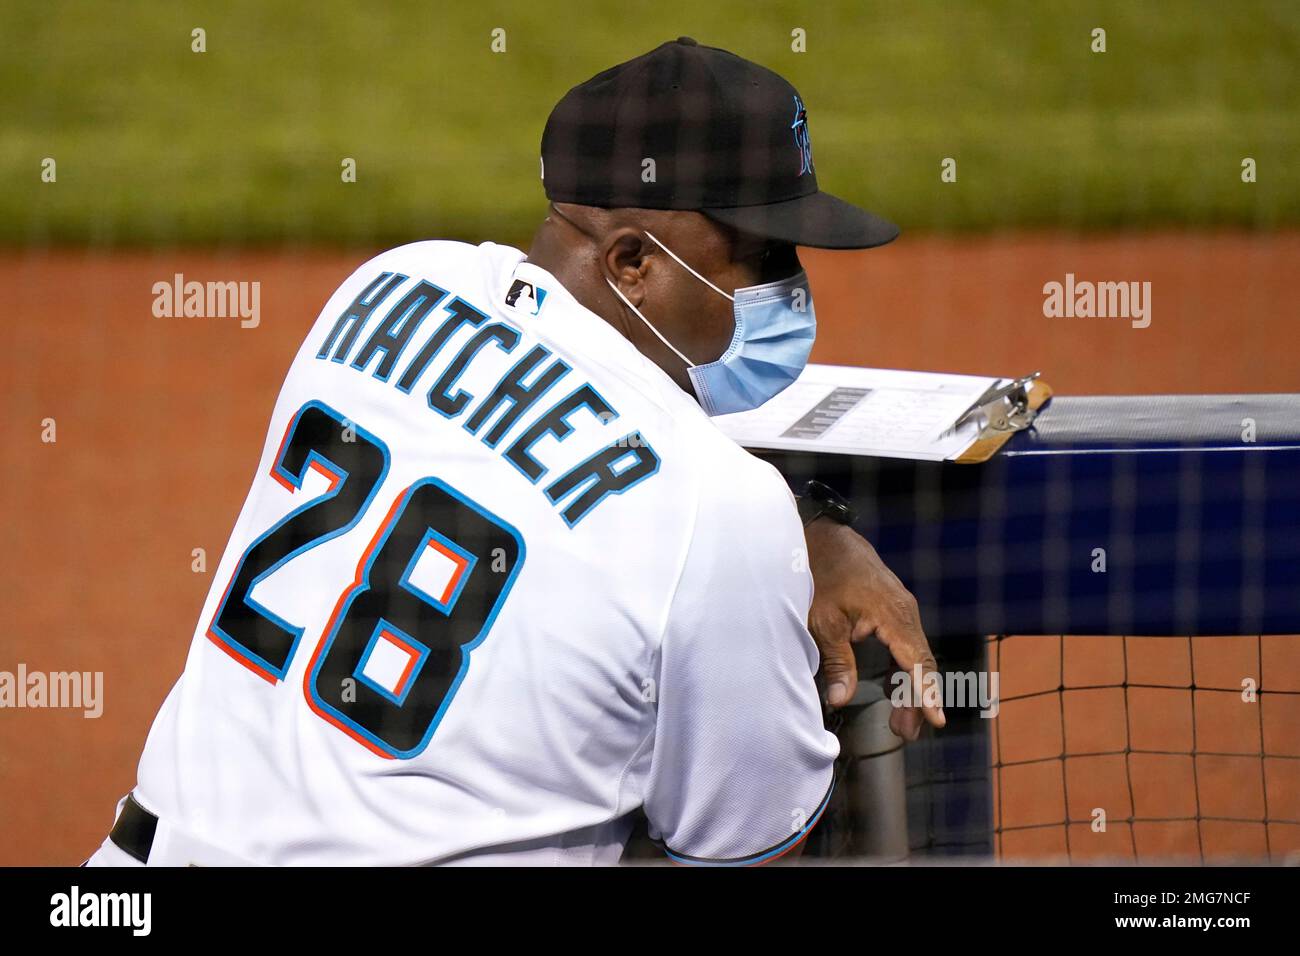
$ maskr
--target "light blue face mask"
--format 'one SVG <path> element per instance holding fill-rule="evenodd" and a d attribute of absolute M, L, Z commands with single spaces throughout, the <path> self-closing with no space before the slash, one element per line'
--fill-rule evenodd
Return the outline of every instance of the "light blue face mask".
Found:
<path fill-rule="evenodd" d="M 811 293 L 805 271 L 775 282 L 737 289 L 732 296 L 695 271 L 648 231 L 647 235 L 680 265 L 705 284 L 734 303 L 735 331 L 731 343 L 718 360 L 697 366 L 668 341 L 607 277 L 606 281 L 616 294 L 688 368 L 688 375 L 703 410 L 711 416 L 755 409 L 788 387 L 805 368 L 815 336 L 816 322 Z"/>

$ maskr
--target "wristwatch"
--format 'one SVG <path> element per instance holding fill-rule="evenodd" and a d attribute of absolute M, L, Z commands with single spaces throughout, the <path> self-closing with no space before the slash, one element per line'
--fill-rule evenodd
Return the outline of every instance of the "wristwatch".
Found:
<path fill-rule="evenodd" d="M 858 519 L 856 512 L 845 498 L 823 483 L 815 480 L 809 480 L 796 499 L 801 521 L 805 527 L 819 517 L 825 517 L 840 524 L 851 525 Z"/>

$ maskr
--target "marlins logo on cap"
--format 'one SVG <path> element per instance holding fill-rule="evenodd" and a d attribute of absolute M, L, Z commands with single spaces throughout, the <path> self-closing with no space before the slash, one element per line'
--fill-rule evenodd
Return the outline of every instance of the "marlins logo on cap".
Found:
<path fill-rule="evenodd" d="M 812 156 L 812 149 L 809 135 L 806 109 L 799 96 L 795 93 L 794 98 L 795 118 L 791 126 L 795 136 L 795 143 L 799 147 L 801 155 L 801 163 L 799 175 L 813 171 Z"/>

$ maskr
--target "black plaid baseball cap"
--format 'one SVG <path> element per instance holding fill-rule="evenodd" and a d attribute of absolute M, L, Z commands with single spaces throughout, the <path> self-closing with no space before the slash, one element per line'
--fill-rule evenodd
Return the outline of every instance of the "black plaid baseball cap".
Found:
<path fill-rule="evenodd" d="M 868 248 L 888 243 L 900 233 L 897 225 L 818 189 L 806 108 L 795 88 L 776 73 L 729 52 L 682 37 L 600 73 L 569 91 L 550 113 L 541 140 L 542 180 L 549 200 L 610 208 L 624 207 L 693 210 L 749 233 L 806 246 L 837 249 Z"/>

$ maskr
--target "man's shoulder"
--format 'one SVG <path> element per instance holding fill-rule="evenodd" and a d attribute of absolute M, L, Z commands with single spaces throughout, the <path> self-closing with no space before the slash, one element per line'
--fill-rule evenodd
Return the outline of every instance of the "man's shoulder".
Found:
<path fill-rule="evenodd" d="M 717 440 L 702 444 L 694 463 L 697 505 L 690 525 L 689 557 L 685 566 L 691 579 L 688 593 L 707 598 L 691 597 L 684 603 L 688 615 L 696 613 L 694 601 L 707 599 L 711 605 L 733 606 L 756 602 L 789 601 L 806 611 L 811 598 L 810 581 L 798 558 L 804 547 L 803 531 L 793 493 L 778 470 L 770 463 L 753 456 L 720 433 Z"/>
<path fill-rule="evenodd" d="M 465 268 L 477 268 L 487 272 L 495 271 L 507 263 L 513 266 L 525 256 L 523 252 L 510 246 L 489 242 L 477 244 L 448 239 L 426 239 L 405 244 L 382 251 L 358 267 L 358 272 L 375 270 L 425 276 L 447 271 L 463 277 Z"/>
<path fill-rule="evenodd" d="M 751 454 L 727 436 L 707 417 L 700 416 L 698 420 L 690 422 L 684 430 L 689 434 L 688 444 L 700 494 L 700 506 L 748 518 L 772 514 L 773 510 L 793 507 L 793 496 L 784 478 L 772 464 Z"/>

